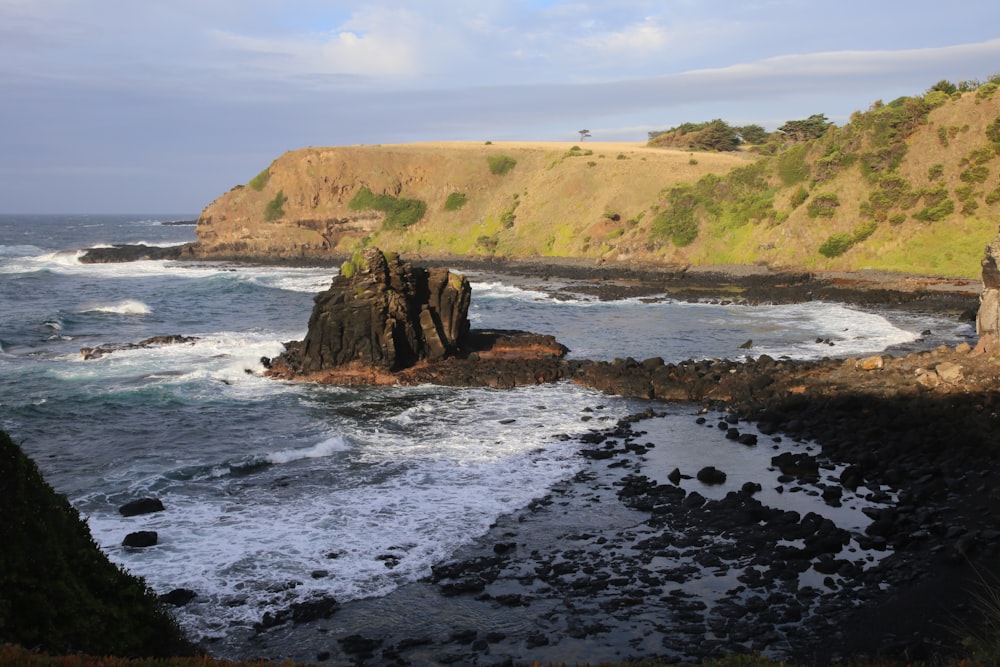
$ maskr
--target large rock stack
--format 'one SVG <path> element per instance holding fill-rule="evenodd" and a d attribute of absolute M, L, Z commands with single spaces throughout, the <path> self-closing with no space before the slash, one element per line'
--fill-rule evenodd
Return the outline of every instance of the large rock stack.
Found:
<path fill-rule="evenodd" d="M 471 286 L 465 277 L 442 268 L 415 268 L 393 255 L 374 248 L 364 250 L 352 260 L 345 263 L 329 289 L 316 296 L 306 335 L 298 353 L 299 370 L 306 374 L 340 367 L 355 366 L 395 371 L 409 367 L 420 361 L 436 362 L 458 351 L 469 332 L 468 310 L 471 299 Z"/>
<path fill-rule="evenodd" d="M 986 247 L 985 255 L 982 261 L 982 268 L 983 290 L 977 320 L 977 333 L 979 337 L 978 351 L 990 354 L 994 354 L 1000 350 L 1000 235 Z"/>

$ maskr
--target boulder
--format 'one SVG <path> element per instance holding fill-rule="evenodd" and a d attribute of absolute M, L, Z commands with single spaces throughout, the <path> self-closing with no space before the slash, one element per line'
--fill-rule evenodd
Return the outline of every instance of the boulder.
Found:
<path fill-rule="evenodd" d="M 154 531 L 137 531 L 127 534 L 122 543 L 122 546 L 130 548 L 144 548 L 154 546 L 158 543 L 158 533 Z"/>
<path fill-rule="evenodd" d="M 129 517 L 152 513 L 165 510 L 163 502 L 156 498 L 142 498 L 125 504 L 119 507 L 119 512 L 122 516 Z"/>
<path fill-rule="evenodd" d="M 394 256 L 374 248 L 365 250 L 344 265 L 327 290 L 316 296 L 306 335 L 301 347 L 301 370 L 306 373 L 351 365 L 395 371 L 411 366 L 420 361 L 438 361 L 457 351 L 469 331 L 468 310 L 471 299 L 471 286 L 465 277 L 442 268 L 416 268 Z"/>

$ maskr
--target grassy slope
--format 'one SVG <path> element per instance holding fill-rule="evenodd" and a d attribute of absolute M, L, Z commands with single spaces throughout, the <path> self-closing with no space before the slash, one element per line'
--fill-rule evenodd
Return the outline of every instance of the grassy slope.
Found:
<path fill-rule="evenodd" d="M 991 145 L 984 131 L 1000 114 L 999 94 L 989 97 L 967 92 L 932 110 L 905 140 L 906 155 L 893 173 L 905 179 L 914 192 L 944 186 L 957 211 L 939 222 L 921 222 L 913 217 L 925 205 L 922 200 L 887 211 L 896 221 L 881 217 L 873 234 L 838 257 L 826 258 L 818 250 L 832 233 L 849 234 L 870 219 L 860 209 L 879 185 L 865 175 L 856 156 L 873 148 L 873 133 L 860 131 L 876 112 L 857 114 L 852 123 L 803 148 L 808 175 L 800 183 L 781 178 L 777 158 L 761 158 L 749 153 L 696 153 L 631 144 L 571 143 L 442 143 L 302 149 L 285 154 L 271 165 L 262 188 L 238 187 L 207 206 L 198 229 L 203 251 L 230 254 L 284 256 L 343 254 L 365 244 L 421 255 L 561 256 L 613 262 L 683 265 L 763 264 L 773 267 L 836 271 L 874 269 L 958 277 L 978 277 L 983 248 L 997 233 L 1000 202 L 987 203 L 987 195 L 1000 184 L 1000 161 L 993 153 L 985 182 L 974 184 L 975 211 L 963 213 L 956 193 L 964 184 L 960 177 L 973 150 Z M 697 238 L 682 246 L 657 232 L 655 217 L 671 204 L 666 193 L 680 183 L 694 184 L 708 173 L 724 177 L 696 211 Z M 376 193 L 422 200 L 428 206 L 425 217 L 405 231 L 384 232 L 381 213 L 350 210 L 349 201 L 363 185 Z M 772 215 L 759 218 L 712 207 L 731 193 L 759 159 L 756 190 L 744 196 L 744 202 L 767 204 Z M 853 158 L 831 178 L 820 179 L 819 162 L 839 147 L 852 152 Z M 821 194 L 836 195 L 840 204 L 831 218 L 809 218 L 808 203 Z M 517 165 L 504 176 L 491 173 L 486 160 L 493 154 L 515 158 Z M 282 219 L 265 223 L 263 212 L 279 191 L 287 198 Z M 444 210 L 449 194 L 464 193 L 468 202 L 457 211 Z M 792 194 L 804 187 L 810 196 L 801 206 L 792 207 Z M 927 174 L 933 164 L 941 164 L 941 175 L 933 179 Z"/>

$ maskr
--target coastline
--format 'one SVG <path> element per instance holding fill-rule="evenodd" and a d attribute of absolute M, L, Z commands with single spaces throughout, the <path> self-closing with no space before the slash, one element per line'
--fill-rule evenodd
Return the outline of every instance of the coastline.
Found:
<path fill-rule="evenodd" d="M 536 279 L 543 281 L 570 280 L 591 285 L 585 290 L 604 300 L 665 294 L 681 300 L 726 299 L 752 304 L 767 303 L 790 303 L 814 300 L 828 300 L 867 306 L 892 305 L 949 313 L 975 311 L 983 287 L 981 281 L 970 278 L 896 273 L 876 270 L 822 272 L 791 268 L 779 270 L 757 265 L 678 266 L 623 262 L 598 264 L 591 260 L 571 257 L 532 257 L 524 258 L 416 255 L 407 259 L 417 264 L 494 275 Z M 339 268 L 348 255 L 306 256 L 295 258 L 216 254 L 209 256 L 200 255 L 192 243 L 167 247 L 148 247 L 140 244 L 87 249 L 80 260 L 85 263 L 112 263 L 149 259 L 282 266 Z"/>
<path fill-rule="evenodd" d="M 971 594 L 976 584 L 974 566 L 995 569 L 1000 559 L 1000 503 L 992 492 L 1000 482 L 993 455 L 1000 387 L 985 358 L 965 349 L 921 353 L 870 371 L 853 365 L 859 360 L 807 363 L 781 362 L 783 382 L 776 382 L 773 370 L 746 364 L 722 393 L 658 397 L 733 425 L 745 422 L 759 434 L 815 442 L 821 449 L 814 459 L 853 470 L 865 483 L 848 478 L 811 481 L 813 493 L 840 498 L 866 484 L 872 494 L 890 488 L 899 501 L 875 513 L 862 539 L 872 548 L 892 551 L 877 567 L 864 568 L 841 552 L 842 542 L 802 557 L 779 549 L 784 541 L 819 535 L 815 532 L 774 539 L 762 550 L 736 532 L 753 501 L 753 493 L 737 492 L 725 507 L 709 507 L 720 535 L 751 546 L 755 553 L 730 554 L 729 559 L 764 558 L 753 567 L 766 581 L 781 582 L 783 575 L 820 558 L 832 579 L 816 592 L 779 587 L 754 596 L 750 582 L 736 593 L 729 614 L 761 621 L 734 626 L 708 618 L 693 600 L 634 576 L 649 572 L 632 562 L 607 580 L 608 609 L 577 602 L 576 609 L 555 610 L 573 582 L 549 580 L 541 554 L 555 549 L 547 564 L 569 563 L 561 575 L 613 570 L 604 547 L 621 525 L 600 536 L 581 527 L 593 549 L 555 543 L 553 532 L 565 512 L 602 511 L 613 503 L 627 503 L 615 489 L 631 485 L 645 505 L 624 507 L 651 515 L 625 527 L 627 533 L 640 523 L 663 528 L 664 498 L 679 500 L 667 484 L 643 485 L 630 478 L 643 472 L 641 432 L 619 424 L 618 441 L 587 465 L 607 468 L 617 478 L 597 483 L 588 475 L 579 476 L 524 511 L 540 517 L 546 528 L 527 535 L 516 527 L 532 520 L 528 514 L 503 519 L 463 557 L 461 569 L 441 563 L 450 576 L 434 577 L 379 600 L 347 604 L 327 620 L 263 629 L 247 641 L 251 650 L 289 656 L 285 647 L 302 644 L 295 659 L 354 662 L 376 652 L 385 660 L 401 656 L 415 664 L 494 658 L 520 660 L 569 655 L 585 660 L 633 656 L 619 643 L 596 651 L 595 637 L 615 633 L 611 617 L 630 627 L 632 609 L 655 615 L 665 602 L 692 622 L 682 640 L 691 643 L 699 632 L 746 639 L 706 642 L 699 650 L 663 645 L 665 656 L 710 657 L 718 650 L 787 648 L 792 659 L 810 662 L 862 656 L 900 657 L 956 655 L 959 640 L 949 628 L 959 616 L 968 627 L 975 623 Z M 563 279 L 588 286 L 601 298 L 652 296 L 765 303 L 823 299 L 876 307 L 913 308 L 967 318 L 977 305 L 980 287 L 970 280 L 877 274 L 775 273 L 759 267 L 726 267 L 680 270 L 598 266 L 572 261 L 548 263 L 419 258 L 417 262 L 546 283 L 555 291 Z M 377 618 L 403 618 L 419 600 L 453 620 L 430 636 L 373 635 L 364 629 Z M 503 638 L 470 632 L 468 618 L 483 618 L 509 607 L 515 616 L 527 614 L 526 605 L 548 632 L 509 632 Z M 968 364 L 968 377 L 945 383 L 942 362 Z M 700 378 L 730 377 L 730 367 L 710 364 L 691 368 Z M 657 366 L 624 361 L 611 375 L 634 379 L 638 367 L 653 373 Z M 650 541 L 621 541 L 620 551 L 655 557 Z M 768 617 L 748 616 L 746 601 L 784 610 Z M 627 382 L 598 387 L 606 392 L 628 396 Z M 647 645 L 636 645 L 635 658 L 658 654 Z M 796 641 L 772 632 L 793 625 Z M 479 581 L 502 582 L 501 590 L 479 588 Z M 657 600 L 647 604 L 645 589 L 660 589 Z M 920 368 L 937 384 L 916 383 Z M 669 510 L 687 507 L 689 492 Z M 689 509 L 701 513 L 707 505 L 694 501 Z M 592 627 L 577 638 L 571 632 Z M 656 629 L 665 636 L 677 628 Z"/>

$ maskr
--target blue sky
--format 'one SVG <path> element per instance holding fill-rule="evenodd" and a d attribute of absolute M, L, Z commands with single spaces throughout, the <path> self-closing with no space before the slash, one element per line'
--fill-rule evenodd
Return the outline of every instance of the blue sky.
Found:
<path fill-rule="evenodd" d="M 594 140 L 645 142 L 647 131 L 716 118 L 773 129 L 787 120 L 822 112 L 838 124 L 876 100 L 921 93 L 939 80 L 984 79 L 1000 72 L 1000 4 L 994 1 L 852 0 L 824 4 L 812 0 L 502 1 L 457 2 L 257 0 L 0 0 L 0 212 L 170 212 L 196 214 L 215 197 L 252 177 L 286 150 L 307 146 L 388 143 L 430 140 L 579 140 L 578 129 L 589 128 Z"/>

